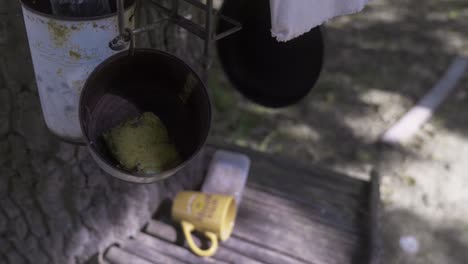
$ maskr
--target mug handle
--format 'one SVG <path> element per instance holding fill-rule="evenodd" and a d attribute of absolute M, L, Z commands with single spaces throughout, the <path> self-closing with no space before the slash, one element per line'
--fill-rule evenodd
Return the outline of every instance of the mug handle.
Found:
<path fill-rule="evenodd" d="M 211 243 L 211 247 L 205 250 L 204 250 L 198 247 L 193 240 L 191 232 L 194 230 L 194 225 L 186 221 L 181 221 L 181 224 L 182 228 L 190 249 L 196 254 L 203 257 L 209 257 L 213 255 L 215 255 L 214 254 L 218 248 L 218 240 L 215 234 L 211 232 L 204 232 L 204 235 L 210 239 Z"/>

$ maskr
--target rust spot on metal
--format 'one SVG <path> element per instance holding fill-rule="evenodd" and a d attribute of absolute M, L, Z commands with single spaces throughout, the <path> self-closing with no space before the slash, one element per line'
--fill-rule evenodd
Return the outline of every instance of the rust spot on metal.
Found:
<path fill-rule="evenodd" d="M 71 28 L 72 30 L 76 30 L 79 28 L 75 25 L 72 25 Z"/>
<path fill-rule="evenodd" d="M 63 69 L 62 68 L 58 68 L 56 72 L 58 74 L 56 75 L 62 76 L 63 72 Z"/>
<path fill-rule="evenodd" d="M 97 28 L 98 26 L 99 25 L 95 22 L 92 23 L 93 28 Z"/>
<path fill-rule="evenodd" d="M 48 30 L 49 32 L 52 36 L 53 41 L 56 46 L 61 47 L 67 42 L 68 38 L 70 35 L 70 29 L 64 25 L 60 25 L 53 21 L 50 21 L 46 24 L 48 24 Z"/>
<path fill-rule="evenodd" d="M 81 57 L 82 57 L 80 53 L 76 52 L 77 51 L 70 50 L 69 53 L 70 57 L 71 57 L 77 60 L 81 59 Z"/>
<path fill-rule="evenodd" d="M 105 30 L 106 30 L 110 27 L 107 25 L 102 25 L 98 28 Z"/>

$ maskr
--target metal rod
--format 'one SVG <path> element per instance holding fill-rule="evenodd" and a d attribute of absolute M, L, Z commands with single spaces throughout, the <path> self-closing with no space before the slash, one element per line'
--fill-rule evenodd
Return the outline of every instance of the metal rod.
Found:
<path fill-rule="evenodd" d="M 201 2 L 198 0 L 183 0 L 186 2 L 193 5 L 193 6 L 197 7 L 201 9 L 205 9 L 206 6 Z"/>
<path fill-rule="evenodd" d="M 213 41 L 221 39 L 242 29 L 241 23 L 218 13 L 213 7 L 213 0 L 206 0 L 206 5 L 196 0 L 183 0 L 186 2 L 205 11 L 205 26 L 204 28 L 196 23 L 179 15 L 179 0 L 172 0 L 170 8 L 164 6 L 154 0 L 151 0 L 151 3 L 157 6 L 160 10 L 169 15 L 171 21 L 195 35 L 204 40 L 203 62 L 203 67 L 207 70 L 210 68 L 212 60 L 212 47 Z M 233 26 L 233 27 L 225 31 L 215 35 L 214 28 L 214 17 L 217 16 Z M 156 28 L 159 21 L 135 30 L 131 33 L 136 34 Z"/>
<path fill-rule="evenodd" d="M 144 26 L 137 28 L 131 32 L 135 35 L 146 32 L 147 31 L 152 30 L 159 26 L 162 22 L 170 20 L 167 18 L 163 19 L 162 19 L 150 24 L 148 24 Z"/>
<path fill-rule="evenodd" d="M 125 24 L 124 11 L 125 13 L 124 6 L 124 0 L 117 0 L 117 4 L 118 22 L 119 32 L 121 36 L 124 36 L 126 34 L 125 29 Z"/>
<path fill-rule="evenodd" d="M 204 40 L 205 38 L 205 29 L 201 26 L 188 19 L 185 18 L 177 14 L 175 16 L 171 17 L 172 22 L 180 26 L 190 32 L 194 34 L 200 38 Z M 171 10 L 154 1 L 152 1 L 153 4 L 157 6 L 160 10 L 164 12 L 165 14 L 170 15 L 174 12 Z"/>
<path fill-rule="evenodd" d="M 213 36 L 213 11 L 212 13 L 213 7 L 213 0 L 207 0 L 206 9 L 205 34 L 204 57 L 205 69 L 208 69 L 211 65 L 211 47 Z"/>
<path fill-rule="evenodd" d="M 217 12 L 214 13 L 219 16 L 219 18 L 235 26 L 240 27 L 243 25 L 239 22 L 231 18 L 224 15 L 220 14 Z"/>
<path fill-rule="evenodd" d="M 179 5 L 179 0 L 172 0 L 172 11 L 171 16 L 174 17 L 178 15 Z"/>
<path fill-rule="evenodd" d="M 179 15 L 177 17 L 173 19 L 173 22 L 192 33 L 196 35 L 203 40 L 205 40 L 205 29 L 201 26 L 197 24 L 192 21 L 185 18 Z"/>
<path fill-rule="evenodd" d="M 203 40 L 205 40 L 207 35 L 207 29 L 194 22 L 179 15 L 174 12 L 174 10 L 164 6 L 154 0 L 152 0 L 151 3 L 158 7 L 160 11 L 163 11 L 166 15 L 171 16 L 171 21 L 197 36 Z M 242 25 L 237 21 L 221 14 L 212 8 L 212 16 L 217 16 L 221 19 L 231 24 L 233 28 L 220 33 L 213 37 L 213 32 L 211 32 L 212 35 L 211 40 L 219 40 L 236 32 L 242 29 Z M 208 6 L 194 0 L 183 0 L 193 5 L 204 10 L 207 15 L 211 12 L 206 12 Z M 206 20 L 211 19 L 212 22 L 214 19 L 213 17 L 209 18 Z M 133 32 L 137 34 L 141 33 L 137 28 L 138 32 Z M 156 28 L 151 26 L 148 30 Z M 174 7 L 175 1 L 172 6 Z"/>
<path fill-rule="evenodd" d="M 132 57 L 133 56 L 135 52 L 135 37 L 131 29 L 128 29 L 126 30 L 128 35 L 129 35 L 130 40 L 129 53 Z"/>
<path fill-rule="evenodd" d="M 241 26 L 237 26 L 235 27 L 234 27 L 221 33 L 216 35 L 214 38 L 215 41 L 216 39 L 216 41 L 228 36 L 236 32 L 241 30 L 242 28 Z"/>

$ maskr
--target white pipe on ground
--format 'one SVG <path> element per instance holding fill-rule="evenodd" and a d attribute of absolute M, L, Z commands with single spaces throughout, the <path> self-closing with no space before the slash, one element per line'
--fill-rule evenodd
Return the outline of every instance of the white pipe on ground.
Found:
<path fill-rule="evenodd" d="M 380 141 L 390 144 L 399 144 L 404 142 L 411 138 L 419 129 L 432 115 L 435 110 L 445 99 L 448 95 L 456 86 L 456 85 L 463 75 L 468 65 L 468 58 L 462 57 L 456 57 L 443 76 L 429 92 L 393 126 L 382 135 Z"/>

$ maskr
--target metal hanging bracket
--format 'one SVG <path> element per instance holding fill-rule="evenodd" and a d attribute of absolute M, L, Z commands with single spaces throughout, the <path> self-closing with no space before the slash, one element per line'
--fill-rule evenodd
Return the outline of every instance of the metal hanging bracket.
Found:
<path fill-rule="evenodd" d="M 167 21 L 176 24 L 197 36 L 204 41 L 204 60 L 203 60 L 205 69 L 209 69 L 210 65 L 212 52 L 211 51 L 212 42 L 219 40 L 232 34 L 242 29 L 242 25 L 237 21 L 221 14 L 213 8 L 213 0 L 206 0 L 206 5 L 198 0 L 172 0 L 170 8 L 164 6 L 156 0 L 148 0 L 167 16 L 167 18 L 159 20 L 139 28 L 132 30 L 124 27 L 124 0 L 117 0 L 118 23 L 120 35 L 110 42 L 110 46 L 115 50 L 120 50 L 124 48 L 130 43 L 130 53 L 133 53 L 134 41 L 134 35 L 142 33 L 157 28 L 162 22 Z M 179 14 L 179 5 L 180 1 L 184 1 L 204 11 L 205 13 L 205 25 L 204 27 L 186 18 Z M 232 27 L 225 31 L 219 33 L 215 33 L 214 26 L 215 18 L 223 20 L 232 26 Z"/>

